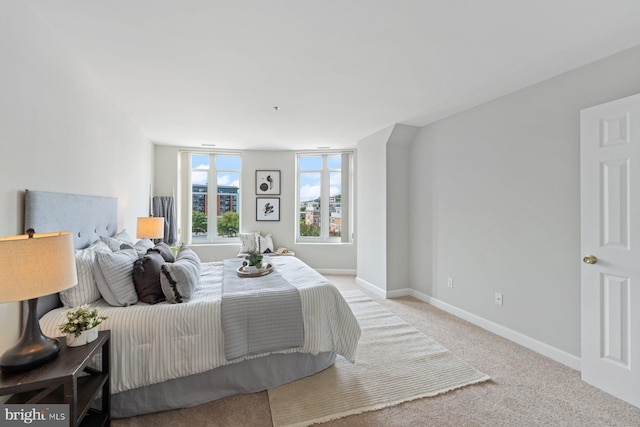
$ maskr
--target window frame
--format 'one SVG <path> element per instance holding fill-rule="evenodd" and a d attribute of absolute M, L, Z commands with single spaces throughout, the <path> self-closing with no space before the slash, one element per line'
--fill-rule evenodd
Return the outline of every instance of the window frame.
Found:
<path fill-rule="evenodd" d="M 346 243 L 352 243 L 352 237 L 353 215 L 353 169 L 355 153 L 351 151 L 324 151 L 320 152 L 297 152 L 295 156 L 295 175 L 296 179 L 295 188 L 295 243 L 312 243 L 316 244 L 325 243 L 333 244 Z M 301 175 L 305 173 L 320 173 L 320 216 L 321 220 L 320 227 L 320 236 L 300 236 L 300 212 L 301 202 L 300 191 Z M 341 172 L 341 236 L 330 236 L 330 183 L 331 173 Z M 322 169 L 306 170 L 300 170 L 300 161 L 301 157 L 322 157 Z M 342 156 L 340 169 L 330 169 L 329 162 L 330 156 Z"/>
<path fill-rule="evenodd" d="M 231 151 L 209 151 L 192 150 L 183 152 L 183 159 L 187 167 L 183 167 L 185 174 L 185 191 L 186 195 L 184 203 L 181 203 L 181 210 L 184 214 L 184 227 L 187 244 L 196 246 L 201 245 L 240 244 L 239 236 L 231 237 L 224 237 L 218 234 L 217 225 L 218 216 L 217 212 L 218 184 L 217 176 L 219 172 L 224 172 L 237 173 L 239 184 L 237 196 L 238 229 L 238 233 L 240 233 L 242 221 L 242 196 L 243 186 L 242 177 L 243 157 L 241 152 Z M 207 230 L 208 238 L 201 240 L 193 241 L 192 223 L 193 201 L 193 156 L 209 156 L 209 169 L 207 172 L 207 194 L 211 194 L 211 188 L 209 183 L 215 183 L 215 197 L 208 197 L 207 204 Z M 218 169 L 216 160 L 217 156 L 238 157 L 240 161 L 240 169 Z M 214 224 L 213 230 L 209 227 Z"/>

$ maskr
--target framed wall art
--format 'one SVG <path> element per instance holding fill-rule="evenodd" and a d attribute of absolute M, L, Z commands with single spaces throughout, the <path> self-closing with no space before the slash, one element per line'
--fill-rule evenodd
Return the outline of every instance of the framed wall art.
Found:
<path fill-rule="evenodd" d="M 280 221 L 280 198 L 257 197 L 256 200 L 256 221 Z"/>
<path fill-rule="evenodd" d="M 256 170 L 256 195 L 280 195 L 280 170 Z"/>

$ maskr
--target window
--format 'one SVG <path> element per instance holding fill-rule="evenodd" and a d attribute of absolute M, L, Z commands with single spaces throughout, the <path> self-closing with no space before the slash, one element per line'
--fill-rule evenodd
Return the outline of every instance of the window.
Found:
<path fill-rule="evenodd" d="M 304 242 L 350 242 L 350 233 L 351 211 L 350 207 L 352 157 L 351 153 L 329 153 L 325 154 L 297 154 L 297 202 L 296 206 L 298 218 L 296 222 L 297 240 Z"/>
<path fill-rule="evenodd" d="M 205 243 L 224 242 L 236 238 L 240 228 L 240 195 L 241 159 L 240 155 L 222 154 L 209 154 L 189 153 L 190 172 L 189 176 L 191 200 L 187 217 L 191 218 L 189 229 L 190 243 Z M 216 225 L 211 227 L 211 223 Z"/>

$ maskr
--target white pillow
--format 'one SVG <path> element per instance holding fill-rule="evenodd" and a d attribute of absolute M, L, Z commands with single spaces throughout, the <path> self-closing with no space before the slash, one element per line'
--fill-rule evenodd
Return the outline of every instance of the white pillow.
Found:
<path fill-rule="evenodd" d="M 260 233 L 252 232 L 250 233 L 238 233 L 239 237 L 242 243 L 242 246 L 239 253 L 246 253 L 256 251 L 256 237 Z"/>
<path fill-rule="evenodd" d="M 95 253 L 99 251 L 107 252 L 111 252 L 109 247 L 103 242 L 98 240 L 87 248 L 75 251 L 75 256 L 78 284 L 73 287 L 60 292 L 60 299 L 64 306 L 69 308 L 73 308 L 83 304 L 89 304 L 101 298 L 99 290 L 96 284 L 93 272 L 93 268 L 95 261 Z"/>
<path fill-rule="evenodd" d="M 274 250 L 274 245 L 272 239 L 272 233 L 269 233 L 264 236 L 259 235 L 261 234 L 256 233 L 255 241 L 256 243 L 256 248 L 255 250 L 261 253 L 272 253 Z"/>
<path fill-rule="evenodd" d="M 135 249 L 139 256 L 143 256 L 146 255 L 147 251 L 156 245 L 148 238 L 144 238 L 139 240 L 134 244 L 126 242 L 119 240 L 116 241 L 121 243 L 120 244 L 119 250 L 128 249 Z M 117 240 L 112 238 L 111 238 L 113 240 Z M 115 243 L 114 246 L 115 248 Z"/>
<path fill-rule="evenodd" d="M 123 230 L 114 236 L 116 238 L 125 242 L 133 243 L 133 240 L 127 232 L 126 229 L 123 229 Z"/>
<path fill-rule="evenodd" d="M 139 256 L 142 256 L 146 255 L 147 251 L 155 246 L 155 244 L 151 240 L 147 238 L 144 238 L 139 240 L 133 245 L 133 249 L 135 249 Z M 125 249 L 123 248 L 121 247 L 121 249 Z"/>
<path fill-rule="evenodd" d="M 127 244 L 127 248 L 134 245 L 133 241 L 126 231 L 126 228 L 112 237 L 100 236 L 100 240 L 107 244 L 112 251 L 115 252 L 120 250 L 122 244 Z"/>
<path fill-rule="evenodd" d="M 115 252 L 96 252 L 96 261 L 94 267 L 94 273 L 99 291 L 104 299 L 112 306 L 126 306 L 138 303 L 138 299 L 133 278 L 133 267 L 134 263 L 138 258 L 137 252 L 133 249 L 125 249 Z"/>

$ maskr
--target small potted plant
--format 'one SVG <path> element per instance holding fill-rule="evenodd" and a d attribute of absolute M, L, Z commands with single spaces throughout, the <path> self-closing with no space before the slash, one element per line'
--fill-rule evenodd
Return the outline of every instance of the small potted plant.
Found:
<path fill-rule="evenodd" d="M 86 303 L 73 310 L 68 311 L 66 314 L 67 321 L 58 327 L 61 332 L 66 334 L 66 338 L 67 346 L 74 347 L 87 344 L 98 338 L 98 325 L 109 317 L 99 315 L 97 309 L 91 309 Z"/>
<path fill-rule="evenodd" d="M 243 261 L 243 267 L 245 267 L 247 271 L 251 272 L 262 271 L 263 269 L 262 261 L 264 256 L 259 252 L 255 251 L 251 251 L 245 257 L 245 261 Z"/>

